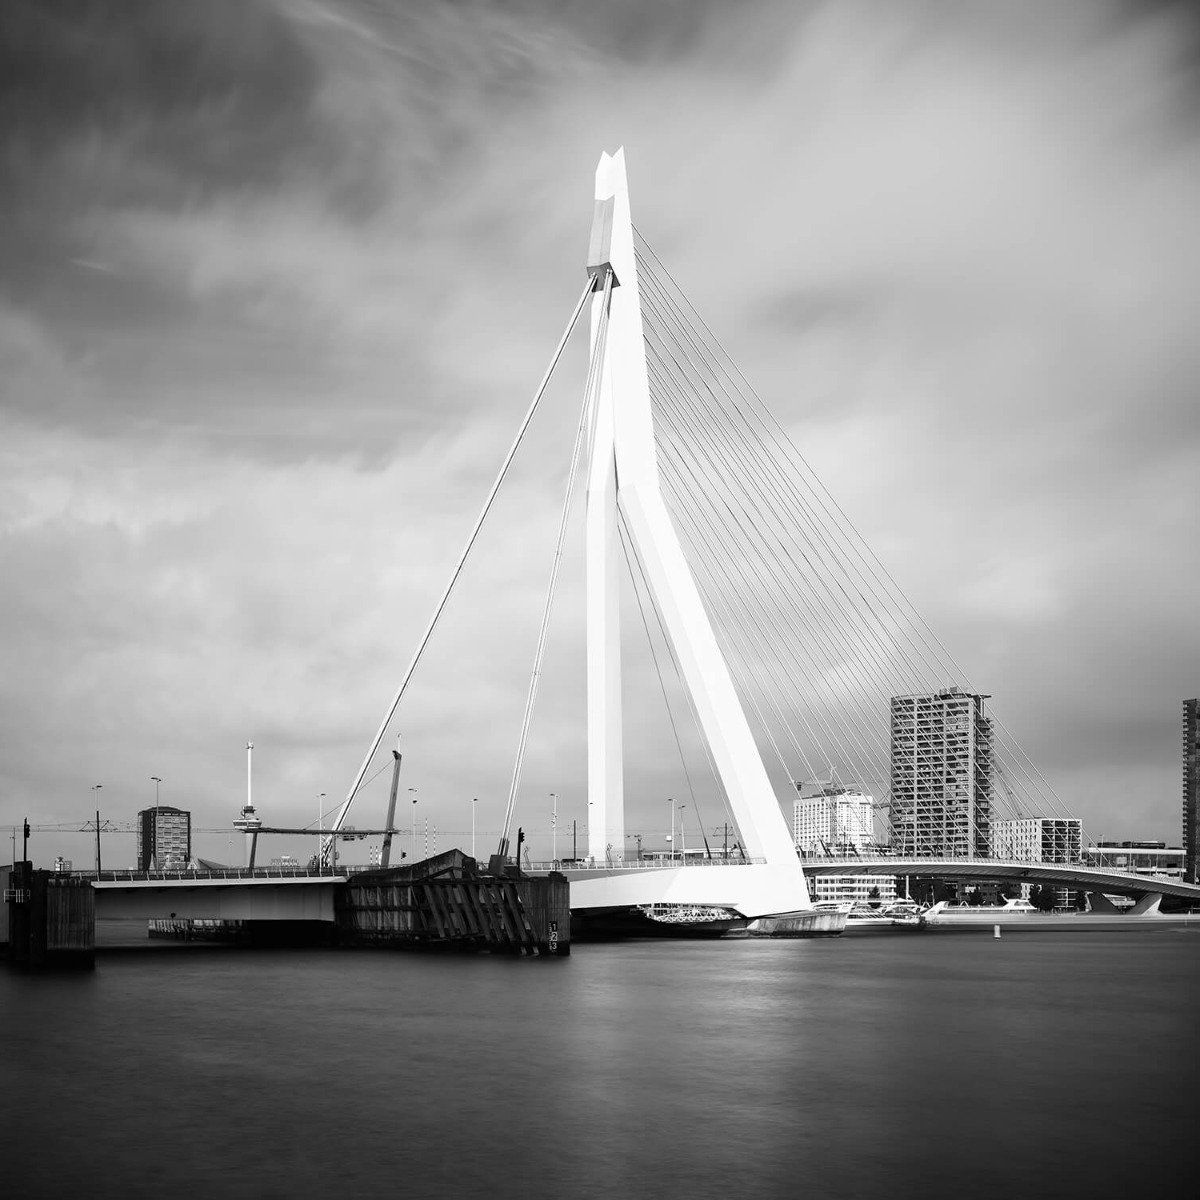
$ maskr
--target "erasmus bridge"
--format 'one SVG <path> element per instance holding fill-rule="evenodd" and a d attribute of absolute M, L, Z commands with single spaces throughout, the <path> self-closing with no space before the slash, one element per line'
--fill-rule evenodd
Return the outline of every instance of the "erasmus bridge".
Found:
<path fill-rule="evenodd" d="M 804 913 L 813 907 L 806 873 L 865 873 L 1043 881 L 1093 891 L 1200 899 L 1200 887 L 1065 861 L 993 859 L 974 832 L 964 847 L 904 844 L 919 815 L 890 789 L 891 696 L 928 694 L 970 682 L 719 343 L 632 220 L 624 155 L 621 149 L 598 163 L 585 285 L 401 679 L 315 858 L 315 866 L 273 883 L 271 916 L 290 907 L 282 895 L 327 884 L 336 840 L 380 751 L 573 333 L 587 312 L 590 350 L 580 410 L 568 456 L 563 502 L 494 863 L 512 862 L 511 842 L 572 509 L 584 505 L 587 723 L 587 858 L 531 866 L 567 874 L 573 915 L 616 913 L 645 905 L 716 906 L 748 919 Z M 623 595 L 633 597 L 672 730 L 663 754 L 678 755 L 693 814 L 699 814 L 698 788 L 736 832 L 736 850 L 687 860 L 630 855 L 626 824 L 621 617 Z M 800 779 L 860 791 L 876 803 L 874 842 L 869 852 L 801 860 L 780 803 L 793 801 Z M 1047 780 L 993 714 L 988 727 L 990 769 L 981 803 L 988 822 L 1025 818 L 1065 821 L 1069 815 Z M 182 891 L 212 886 L 252 893 L 260 878 L 200 878 L 140 880 L 177 888 L 172 909 L 186 912 Z M 957 786 L 962 764 L 933 764 L 947 790 Z M 118 909 L 125 886 L 116 878 L 97 882 Z"/>

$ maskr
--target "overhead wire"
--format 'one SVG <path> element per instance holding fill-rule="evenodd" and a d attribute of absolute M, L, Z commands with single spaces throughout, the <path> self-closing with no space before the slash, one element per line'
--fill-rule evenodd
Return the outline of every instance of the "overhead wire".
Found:
<path fill-rule="evenodd" d="M 779 424 L 747 382 L 639 232 L 641 273 L 647 310 L 658 317 L 660 326 L 673 336 L 676 350 L 690 354 L 689 370 L 693 378 L 702 374 L 695 359 L 702 355 L 708 374 L 715 375 L 716 367 L 708 356 L 717 356 L 734 369 L 723 368 L 725 377 L 736 385 L 732 390 L 718 379 L 717 385 L 731 400 L 734 393 L 753 406 L 763 430 L 773 426 L 774 437 L 768 440 L 758 434 L 745 406 L 736 406 L 745 445 L 752 434 L 761 452 L 762 465 L 797 501 L 798 525 L 807 529 L 825 569 L 842 573 L 835 581 L 861 622 L 857 632 L 870 649 L 874 667 L 905 677 L 904 684 L 918 693 L 933 686 L 939 671 L 945 679 L 947 661 L 953 669 L 953 676 L 967 683 L 966 675 L 941 644 L 940 657 L 929 640 L 933 632 L 870 549 Z M 1032 763 L 992 712 L 990 717 L 1002 733 L 994 741 L 1000 761 L 1013 760 L 1014 766 L 1029 782 Z M 781 444 L 800 465 L 800 480 L 815 502 L 805 502 L 802 493 L 788 482 L 796 471 L 780 476 L 781 460 L 768 443 Z M 835 615 L 833 625 L 845 638 L 854 627 L 846 615 L 839 621 Z M 680 320 L 681 307 L 672 300 L 672 290 L 695 316 L 695 321 Z M 1034 780 L 1031 792 L 1041 796 L 1047 787 L 1040 772 L 1041 785 Z M 813 578 L 829 587 L 810 562 Z M 1048 807 L 1061 812 L 1061 801 Z M 677 323 L 672 331 L 667 325 L 671 318 Z M 921 622 L 914 630 L 912 615 Z M 713 387 L 705 389 L 716 399 Z"/>

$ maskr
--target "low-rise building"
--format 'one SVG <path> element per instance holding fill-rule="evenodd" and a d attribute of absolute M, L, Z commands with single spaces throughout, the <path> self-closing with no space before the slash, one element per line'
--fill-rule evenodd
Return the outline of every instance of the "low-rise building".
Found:
<path fill-rule="evenodd" d="M 877 902 L 884 906 L 895 902 L 897 898 L 896 878 L 890 875 L 862 874 L 858 875 L 813 875 L 808 877 L 813 901 L 834 901 L 857 904 L 871 904 Z"/>
<path fill-rule="evenodd" d="M 138 812 L 137 827 L 137 859 L 139 871 L 175 867 L 184 868 L 191 858 L 191 837 L 190 812 L 172 806 L 163 805 Z"/>
<path fill-rule="evenodd" d="M 1083 853 L 1083 861 L 1086 866 L 1105 868 L 1158 878 L 1179 880 L 1183 877 L 1185 853 L 1183 847 L 1169 847 L 1164 841 L 1101 841 L 1086 847 Z"/>
<path fill-rule="evenodd" d="M 990 828 L 990 853 L 993 858 L 1033 862 L 1072 864 L 1082 862 L 1082 821 L 1077 818 L 1018 818 L 1014 819 L 993 819 Z"/>
<path fill-rule="evenodd" d="M 816 793 L 806 796 L 801 794 L 793 802 L 793 839 L 796 849 L 804 856 L 839 856 L 862 853 L 875 848 L 874 817 L 874 801 L 872 796 L 851 788 L 827 787 Z"/>

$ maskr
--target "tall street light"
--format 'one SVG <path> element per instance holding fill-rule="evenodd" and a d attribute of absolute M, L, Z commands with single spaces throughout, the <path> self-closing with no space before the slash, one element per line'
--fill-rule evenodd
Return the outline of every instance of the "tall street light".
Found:
<path fill-rule="evenodd" d="M 668 798 L 668 802 L 670 807 L 670 821 L 671 825 L 670 832 L 667 839 L 670 844 L 672 861 L 676 858 L 675 845 L 675 803 L 674 798 Z"/>
<path fill-rule="evenodd" d="M 478 798 L 473 798 L 471 802 L 471 852 L 472 858 L 476 858 L 476 807 L 478 802 Z"/>
<path fill-rule="evenodd" d="M 411 794 L 412 800 L 412 860 L 414 863 L 417 859 L 417 815 L 416 810 L 418 789 L 415 787 L 410 787 L 406 790 Z"/>
<path fill-rule="evenodd" d="M 553 792 L 549 794 L 552 801 L 552 861 L 557 863 L 556 837 L 557 829 L 557 794 Z"/>
<path fill-rule="evenodd" d="M 151 781 L 155 782 L 155 807 L 153 827 L 153 854 L 150 861 L 157 870 L 158 865 L 157 846 L 159 827 L 159 814 L 161 777 L 151 776 Z"/>
<path fill-rule="evenodd" d="M 103 784 L 96 784 L 91 787 L 93 794 L 95 809 L 96 833 L 96 867 L 97 879 L 99 879 L 101 868 L 101 846 L 100 823 L 100 814 L 98 804 L 98 793 L 102 788 Z"/>
<path fill-rule="evenodd" d="M 326 793 L 320 793 L 318 799 L 318 837 L 316 859 L 318 874 L 322 873 L 323 861 L 323 801 L 326 797 Z"/>

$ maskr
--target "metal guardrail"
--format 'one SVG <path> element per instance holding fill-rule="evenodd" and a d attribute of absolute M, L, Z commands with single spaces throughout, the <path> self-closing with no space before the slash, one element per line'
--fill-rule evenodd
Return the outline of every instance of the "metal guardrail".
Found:
<path fill-rule="evenodd" d="M 660 860 L 655 859 L 629 860 L 606 862 L 587 860 L 581 861 L 561 860 L 533 861 L 523 864 L 522 869 L 533 871 L 549 870 L 564 871 L 604 871 L 638 869 L 647 870 L 673 869 L 683 867 L 739 866 L 765 864 L 767 860 L 761 857 L 707 858 L 683 858 Z"/>
<path fill-rule="evenodd" d="M 99 875 L 93 870 L 76 870 L 59 874 L 81 879 L 103 882 L 140 882 L 210 880 L 295 879 L 340 879 L 376 868 L 355 865 L 311 870 L 305 867 L 280 867 L 232 868 L 221 870 L 167 870 L 163 871 L 103 870 Z"/>
<path fill-rule="evenodd" d="M 861 852 L 846 854 L 800 854 L 802 865 L 829 863 L 844 864 L 880 862 L 929 863 L 977 863 L 983 865 L 1028 866 L 1032 865 L 1072 867 L 1093 865 L 1080 858 L 1062 861 L 1017 859 L 983 855 L 951 855 L 943 854 L 911 855 L 883 852 Z"/>

